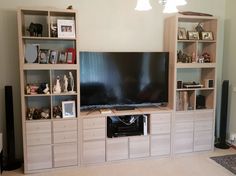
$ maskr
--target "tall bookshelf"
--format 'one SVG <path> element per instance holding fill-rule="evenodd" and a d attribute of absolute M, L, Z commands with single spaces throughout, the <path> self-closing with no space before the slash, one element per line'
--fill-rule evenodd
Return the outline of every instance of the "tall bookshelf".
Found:
<path fill-rule="evenodd" d="M 172 151 L 174 154 L 198 151 L 209 150 L 213 149 L 214 145 L 214 134 L 216 94 L 216 68 L 217 56 L 216 52 L 217 44 L 217 18 L 209 16 L 198 16 L 176 15 L 165 19 L 164 49 L 170 52 L 170 72 L 172 73 L 171 96 L 174 98 L 172 103 L 175 113 L 173 120 L 173 147 Z M 209 37 L 206 35 L 212 35 Z"/>
<path fill-rule="evenodd" d="M 76 21 L 78 15 L 76 11 L 72 10 L 42 9 L 36 9 L 22 8 L 18 10 L 18 27 L 19 49 L 20 78 L 22 122 L 24 151 L 24 169 L 25 173 L 34 172 L 67 166 L 77 166 L 80 161 L 79 153 L 78 130 L 78 122 L 77 118 L 79 114 L 79 83 L 78 36 L 78 25 Z"/>

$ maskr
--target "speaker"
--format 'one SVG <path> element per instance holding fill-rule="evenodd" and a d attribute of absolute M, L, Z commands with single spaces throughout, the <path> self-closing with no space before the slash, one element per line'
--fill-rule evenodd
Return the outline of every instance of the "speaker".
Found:
<path fill-rule="evenodd" d="M 3 167 L 4 170 L 13 170 L 19 168 L 21 165 L 21 163 L 17 161 L 16 162 L 15 153 L 15 144 L 14 125 L 14 118 L 13 103 L 12 86 L 5 86 L 5 103 L 6 121 L 6 131 L 7 151 L 6 162 Z"/>
<path fill-rule="evenodd" d="M 227 120 L 228 103 L 228 94 L 229 84 L 229 80 L 224 80 L 222 84 L 222 88 L 221 103 L 220 121 L 220 137 L 219 142 L 215 144 L 216 149 L 217 148 L 224 149 L 228 149 L 229 147 L 226 142 L 226 136 Z"/>
<path fill-rule="evenodd" d="M 196 100 L 196 109 L 205 109 L 206 108 L 205 97 L 206 96 L 201 95 L 197 95 Z"/>

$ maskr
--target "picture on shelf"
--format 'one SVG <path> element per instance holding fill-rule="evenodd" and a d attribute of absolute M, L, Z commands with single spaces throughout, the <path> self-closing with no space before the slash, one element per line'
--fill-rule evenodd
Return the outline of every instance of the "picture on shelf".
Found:
<path fill-rule="evenodd" d="M 40 49 L 39 52 L 39 63 L 42 64 L 47 64 L 49 62 L 50 50 L 48 49 Z"/>
<path fill-rule="evenodd" d="M 56 50 L 51 50 L 50 55 L 50 63 L 52 64 L 56 64 L 57 63 L 58 55 L 58 51 Z"/>
<path fill-rule="evenodd" d="M 179 27 L 178 30 L 178 39 L 181 40 L 186 40 L 187 39 L 187 35 L 186 30 L 187 29 Z"/>
<path fill-rule="evenodd" d="M 37 44 L 26 44 L 25 47 L 25 57 L 24 55 L 25 59 L 25 63 L 38 63 L 38 59 L 39 47 L 41 45 Z"/>
<path fill-rule="evenodd" d="M 191 40 L 199 40 L 199 33 L 195 31 L 188 31 L 188 39 Z"/>
<path fill-rule="evenodd" d="M 60 51 L 59 54 L 58 62 L 61 63 L 66 63 L 66 52 L 64 51 Z"/>
<path fill-rule="evenodd" d="M 75 106 L 75 101 L 62 101 L 62 118 L 76 117 Z"/>
<path fill-rule="evenodd" d="M 213 40 L 213 33 L 211 32 L 201 32 L 201 39 L 204 40 Z"/>
<path fill-rule="evenodd" d="M 76 53 L 74 48 L 68 48 L 66 51 L 66 60 L 68 64 L 75 64 L 75 58 L 76 56 L 75 55 Z"/>
<path fill-rule="evenodd" d="M 75 21 L 73 20 L 57 20 L 57 21 L 58 37 L 61 38 L 75 38 Z"/>

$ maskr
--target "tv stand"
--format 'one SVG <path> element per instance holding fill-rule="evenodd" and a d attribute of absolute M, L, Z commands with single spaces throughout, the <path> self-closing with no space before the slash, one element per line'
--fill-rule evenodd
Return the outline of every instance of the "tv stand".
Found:
<path fill-rule="evenodd" d="M 133 106 L 119 106 L 115 107 L 115 110 L 119 111 L 126 110 L 134 110 L 136 108 Z"/>

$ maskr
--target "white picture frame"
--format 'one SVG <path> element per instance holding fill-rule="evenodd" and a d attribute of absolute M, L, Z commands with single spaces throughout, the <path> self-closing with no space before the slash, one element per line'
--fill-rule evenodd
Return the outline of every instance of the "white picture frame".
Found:
<path fill-rule="evenodd" d="M 59 38 L 75 38 L 75 21 L 73 20 L 62 20 L 58 19 L 57 21 L 58 37 Z"/>
<path fill-rule="evenodd" d="M 76 117 L 75 102 L 76 101 L 62 101 L 62 118 L 71 118 L 75 117 L 74 118 Z"/>

